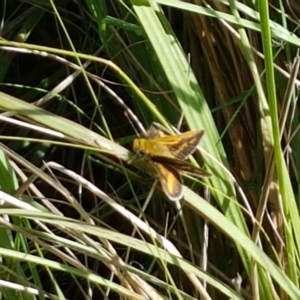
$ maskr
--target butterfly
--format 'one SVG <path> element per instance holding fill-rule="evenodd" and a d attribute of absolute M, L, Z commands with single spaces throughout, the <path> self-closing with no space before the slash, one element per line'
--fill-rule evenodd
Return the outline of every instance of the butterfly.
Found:
<path fill-rule="evenodd" d="M 165 194 L 171 201 L 177 201 L 181 199 L 183 195 L 182 179 L 179 170 L 195 175 L 203 177 L 207 177 L 212 175 L 200 167 L 196 167 L 185 161 L 185 159 L 195 151 L 204 133 L 203 130 L 190 131 L 174 136 L 167 136 L 163 131 L 158 129 L 151 125 L 146 137 L 147 138 L 136 138 L 133 142 L 133 151 L 140 154 L 147 156 L 154 164 L 160 183 Z"/>

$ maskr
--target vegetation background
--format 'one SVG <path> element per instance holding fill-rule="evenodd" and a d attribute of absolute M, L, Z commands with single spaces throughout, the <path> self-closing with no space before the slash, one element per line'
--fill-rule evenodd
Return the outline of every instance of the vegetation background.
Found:
<path fill-rule="evenodd" d="M 299 19 L 300 7 L 297 1 L 212 0 L 202 1 L 154 0 L 150 1 L 48 0 L 3 0 L 0 5 L 0 123 L 0 214 L 0 283 L 2 299 L 300 299 L 299 280 L 300 237 L 299 200 L 300 151 L 298 91 L 299 53 Z M 205 167 L 212 175 L 208 180 L 185 176 L 184 199 L 176 203 L 168 201 L 161 191 L 148 161 L 132 159 L 131 144 L 135 135 L 143 135 L 154 120 L 171 132 L 204 129 L 205 134 L 192 162 Z"/>

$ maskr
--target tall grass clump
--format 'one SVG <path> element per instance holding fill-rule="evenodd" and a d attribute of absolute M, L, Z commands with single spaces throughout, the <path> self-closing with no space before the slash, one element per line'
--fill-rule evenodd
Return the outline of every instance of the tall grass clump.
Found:
<path fill-rule="evenodd" d="M 299 280 L 300 229 L 299 208 L 300 145 L 298 104 L 299 40 L 298 18 L 300 7 L 295 0 L 282 3 L 271 1 L 189 1 L 169 0 L 101 1 L 97 0 L 59 1 L 21 1 L 11 0 L 2 2 L 0 50 L 0 220 L 1 296 L 8 299 L 300 299 Z M 205 130 L 204 136 L 189 163 L 205 168 L 212 176 L 206 179 L 184 174 L 184 198 L 176 202 L 169 201 L 163 193 L 151 160 L 137 157 L 132 151 L 132 141 L 136 136 L 143 137 L 154 121 L 172 135 L 191 130 Z"/>

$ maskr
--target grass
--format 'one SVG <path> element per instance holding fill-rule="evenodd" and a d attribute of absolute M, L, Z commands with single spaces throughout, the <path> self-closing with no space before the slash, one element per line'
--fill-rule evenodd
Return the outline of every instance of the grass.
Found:
<path fill-rule="evenodd" d="M 299 57 L 297 51 L 300 41 L 294 17 L 297 8 L 268 6 L 268 1 L 260 1 L 255 8 L 250 1 L 217 1 L 201 6 L 174 0 L 110 2 L 88 0 L 75 2 L 6 2 L 0 41 L 0 121 L 0 193 L 2 202 L 0 223 L 1 291 L 6 299 L 121 299 L 300 299 L 298 274 L 299 252 L 299 161 L 297 155 L 299 149 L 297 102 Z M 175 203 L 167 200 L 156 180 L 156 175 L 149 161 L 135 159 L 130 146 L 135 135 L 143 136 L 152 122 L 158 122 L 170 132 L 204 129 L 205 134 L 191 162 L 203 166 L 213 175 L 206 180 L 184 175 L 184 199 Z"/>

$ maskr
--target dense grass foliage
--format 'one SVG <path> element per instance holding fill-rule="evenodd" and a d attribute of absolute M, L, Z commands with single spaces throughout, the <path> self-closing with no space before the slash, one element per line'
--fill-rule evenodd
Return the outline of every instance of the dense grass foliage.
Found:
<path fill-rule="evenodd" d="M 298 18 L 300 7 L 295 0 L 282 5 L 265 0 L 255 1 L 208 1 L 204 2 L 168 0 L 102 1 L 97 0 L 25 1 L 7 0 L 1 3 L 0 44 L 0 220 L 1 294 L 7 299 L 300 299 L 299 281 L 300 233 L 299 204 L 300 149 L 298 101 L 299 45 Z M 169 202 L 158 181 L 155 165 L 149 158 L 132 153 L 133 138 L 147 136 L 147 130 L 154 121 L 171 136 L 191 130 L 205 130 L 199 146 L 188 162 L 204 169 L 212 176 L 203 178 L 184 173 L 183 199 Z"/>

